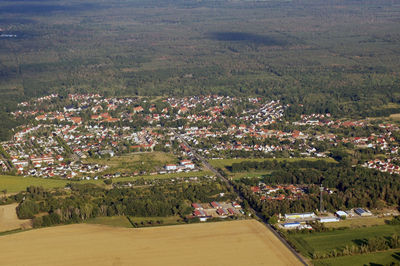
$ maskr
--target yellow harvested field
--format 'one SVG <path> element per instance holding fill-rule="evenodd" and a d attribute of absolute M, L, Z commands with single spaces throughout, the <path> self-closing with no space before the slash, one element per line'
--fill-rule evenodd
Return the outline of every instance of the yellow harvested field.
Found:
<path fill-rule="evenodd" d="M 239 221 L 169 226 L 137 229 L 119 228 L 100 225 L 77 224 L 39 229 L 0 237 L 1 265 L 146 265 L 302 265 L 295 256 L 262 224 L 254 220 Z"/>
<path fill-rule="evenodd" d="M 22 220 L 18 219 L 16 212 L 16 207 L 19 205 L 16 203 L 14 204 L 4 205 L 0 205 L 0 232 L 8 231 L 21 228 L 24 229 L 31 228 L 31 220 Z"/>
<path fill-rule="evenodd" d="M 400 119 L 400 114 L 398 113 L 396 114 L 391 114 L 389 117 L 393 120 L 399 121 Z"/>

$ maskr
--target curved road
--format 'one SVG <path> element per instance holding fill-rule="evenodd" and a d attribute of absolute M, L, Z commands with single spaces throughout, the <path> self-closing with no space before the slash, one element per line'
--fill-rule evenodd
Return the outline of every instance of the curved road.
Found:
<path fill-rule="evenodd" d="M 234 187 L 231 182 L 217 171 L 213 166 L 209 164 L 207 160 L 196 152 L 187 142 L 184 138 L 173 129 L 170 129 L 176 137 L 180 139 L 183 144 L 191 151 L 194 157 L 200 161 L 211 171 L 218 177 L 222 179 L 227 185 L 228 187 L 232 187 L 239 197 L 243 200 L 243 198 L 240 194 Z M 269 224 L 263 219 L 261 215 L 257 212 L 250 206 L 250 211 L 255 214 L 264 225 L 287 247 L 299 260 L 303 265 L 308 265 L 308 264 L 302 256 L 291 247 L 285 239 L 281 237 L 277 231 Z"/>

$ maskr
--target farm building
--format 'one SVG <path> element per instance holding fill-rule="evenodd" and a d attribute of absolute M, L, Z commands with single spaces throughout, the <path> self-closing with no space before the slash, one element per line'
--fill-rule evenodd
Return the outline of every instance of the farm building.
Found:
<path fill-rule="evenodd" d="M 337 211 L 336 214 L 338 217 L 347 217 L 348 215 L 346 212 L 342 211 Z"/>
<path fill-rule="evenodd" d="M 241 208 L 241 205 L 236 202 L 232 202 L 232 206 L 235 208 Z"/>
<path fill-rule="evenodd" d="M 192 161 L 188 160 L 182 160 L 180 163 L 181 166 L 183 166 L 188 169 L 194 169 L 195 167 L 194 163 Z"/>
<path fill-rule="evenodd" d="M 228 213 L 226 209 L 222 208 L 218 208 L 217 210 L 217 214 L 220 215 L 227 215 Z"/>
<path fill-rule="evenodd" d="M 300 223 L 296 222 L 292 223 L 286 223 L 282 224 L 283 227 L 287 229 L 293 229 L 298 228 L 300 227 Z"/>
<path fill-rule="evenodd" d="M 222 208 L 222 205 L 221 207 L 220 203 L 214 201 L 210 203 L 212 207 L 218 209 Z"/>
<path fill-rule="evenodd" d="M 203 210 L 203 208 L 200 204 L 196 203 L 192 203 L 192 207 L 196 210 Z"/>
<path fill-rule="evenodd" d="M 231 208 L 226 209 L 228 210 L 229 214 L 234 215 L 235 213 L 235 211 Z"/>
<path fill-rule="evenodd" d="M 193 212 L 194 216 L 199 217 L 207 216 L 206 215 L 206 213 L 202 210 L 196 210 Z"/>
<path fill-rule="evenodd" d="M 338 222 L 340 219 L 337 217 L 319 217 L 318 219 L 320 223 L 336 222 Z"/>
<path fill-rule="evenodd" d="M 361 208 L 358 208 L 354 209 L 354 212 L 359 215 L 363 217 L 367 216 L 371 216 L 372 215 L 371 212 L 370 212 L 367 210 Z"/>
<path fill-rule="evenodd" d="M 305 219 L 314 218 L 317 216 L 312 212 L 308 213 L 299 213 L 285 214 L 285 219 Z"/>
<path fill-rule="evenodd" d="M 167 171 L 176 170 L 177 168 L 177 166 L 173 164 L 169 164 L 165 166 L 165 168 Z"/>

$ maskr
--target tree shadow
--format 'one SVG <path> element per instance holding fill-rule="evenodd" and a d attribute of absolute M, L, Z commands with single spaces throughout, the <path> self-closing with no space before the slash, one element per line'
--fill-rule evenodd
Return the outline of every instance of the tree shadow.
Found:
<path fill-rule="evenodd" d="M 351 241 L 353 242 L 357 245 L 359 246 L 366 245 L 368 244 L 368 240 L 366 239 L 355 239 Z"/>
<path fill-rule="evenodd" d="M 400 261 L 400 252 L 396 252 L 396 253 L 391 256 L 398 261 Z"/>

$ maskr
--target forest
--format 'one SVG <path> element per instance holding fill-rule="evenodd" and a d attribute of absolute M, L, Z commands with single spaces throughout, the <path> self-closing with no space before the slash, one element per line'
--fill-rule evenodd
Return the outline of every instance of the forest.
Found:
<path fill-rule="evenodd" d="M 291 105 L 288 111 L 288 117 L 301 113 L 329 112 L 336 116 L 383 116 L 400 112 L 399 48 L 400 32 L 398 25 L 400 18 L 400 3 L 391 0 L 375 1 L 304 0 L 294 1 L 271 0 L 267 1 L 162 0 L 158 1 L 121 0 L 103 1 L 96 0 L 18 1 L 5 0 L 0 2 L 0 112 L 0 139 L 8 139 L 11 134 L 10 128 L 24 121 L 14 121 L 9 114 L 19 101 L 55 92 L 96 92 L 106 95 L 133 96 L 218 94 L 227 95 L 258 95 L 280 100 Z"/>
<path fill-rule="evenodd" d="M 57 224 L 65 224 L 82 222 L 90 218 L 106 216 L 157 217 L 165 217 L 178 215 L 184 219 L 192 212 L 191 202 L 209 202 L 215 200 L 217 195 L 220 201 L 236 199 L 236 194 L 229 190 L 223 182 L 204 181 L 200 183 L 183 183 L 179 185 L 175 184 L 168 184 L 156 186 L 140 186 L 137 188 L 120 188 L 106 189 L 93 184 L 71 184 L 67 186 L 68 189 L 47 190 L 40 187 L 30 186 L 25 191 L 9 197 L 1 199 L 1 204 L 7 204 L 13 202 L 19 202 L 17 209 L 17 214 L 20 219 L 33 219 L 33 223 L 34 227 L 40 227 L 49 226 Z M 219 196 L 219 193 L 224 193 L 224 196 Z"/>

